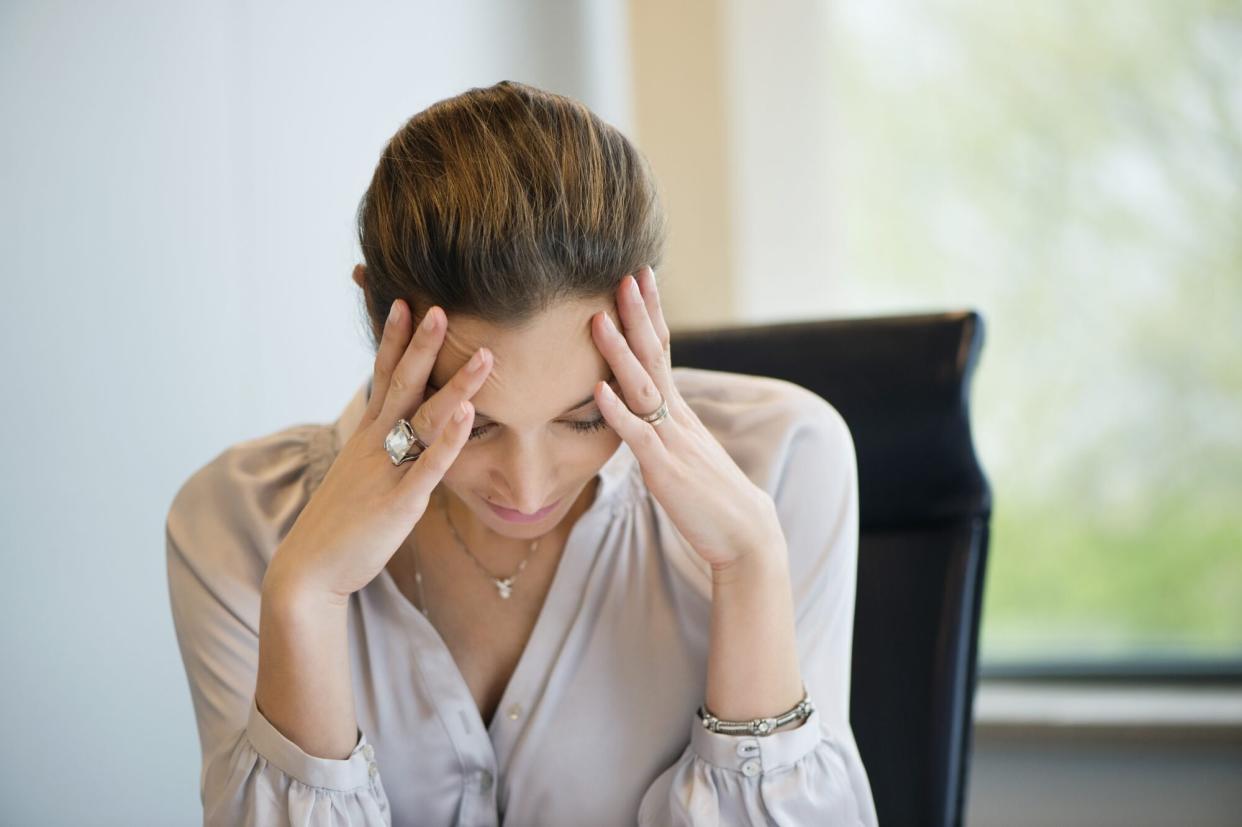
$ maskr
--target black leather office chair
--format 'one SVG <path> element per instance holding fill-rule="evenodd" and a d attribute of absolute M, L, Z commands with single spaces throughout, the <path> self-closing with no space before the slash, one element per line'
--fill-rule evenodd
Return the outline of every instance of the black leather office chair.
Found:
<path fill-rule="evenodd" d="M 971 740 L 979 617 L 989 537 L 991 490 L 973 448 L 969 410 L 970 381 L 982 347 L 984 322 L 977 312 L 969 310 L 939 314 L 887 316 L 672 332 L 673 364 L 778 377 L 814 390 L 836 407 L 850 426 L 858 458 L 860 494 L 860 545 L 852 668 L 851 723 L 870 779 L 881 825 L 960 825 L 963 817 Z"/>

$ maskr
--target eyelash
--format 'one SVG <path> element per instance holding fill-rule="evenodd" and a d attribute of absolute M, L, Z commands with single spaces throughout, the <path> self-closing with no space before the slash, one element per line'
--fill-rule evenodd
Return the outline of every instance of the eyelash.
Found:
<path fill-rule="evenodd" d="M 564 423 L 572 428 L 576 431 L 585 433 L 603 429 L 609 427 L 605 419 L 601 417 L 600 419 L 585 421 L 571 421 Z M 468 438 L 469 441 L 480 437 L 495 423 L 488 423 L 472 429 Z"/>

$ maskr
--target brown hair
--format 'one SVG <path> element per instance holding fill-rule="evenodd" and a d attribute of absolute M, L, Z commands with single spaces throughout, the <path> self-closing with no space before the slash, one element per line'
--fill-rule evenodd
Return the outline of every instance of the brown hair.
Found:
<path fill-rule="evenodd" d="M 614 295 L 623 277 L 647 264 L 657 267 L 663 254 L 667 223 L 647 160 L 618 129 L 608 124 L 578 101 L 516 82 L 504 81 L 439 101 L 410 118 L 387 144 L 357 213 L 357 229 L 365 263 L 364 290 L 373 348 L 377 346 L 392 301 L 404 297 L 417 320 L 433 305 L 507 327 L 518 327 L 557 301 Z"/>

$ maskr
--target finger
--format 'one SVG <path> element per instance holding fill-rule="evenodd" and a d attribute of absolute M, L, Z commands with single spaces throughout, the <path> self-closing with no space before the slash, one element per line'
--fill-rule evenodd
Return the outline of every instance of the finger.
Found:
<path fill-rule="evenodd" d="M 371 392 L 360 426 L 365 426 L 374 420 L 381 410 L 391 376 L 394 369 L 409 342 L 410 336 L 411 317 L 403 300 L 397 299 L 393 303 L 383 329 L 374 364 Z"/>
<path fill-rule="evenodd" d="M 658 291 L 658 286 L 654 270 L 649 265 L 645 265 L 639 273 L 639 285 L 645 301 L 648 314 L 657 337 L 664 351 L 669 353 L 671 337 L 669 328 L 663 314 Z"/>
<path fill-rule="evenodd" d="M 628 275 L 622 280 L 618 308 L 628 346 L 665 396 L 670 395 L 671 378 L 668 371 L 666 354 L 653 326 L 637 281 L 633 276 Z M 633 403 L 627 396 L 625 401 Z"/>
<path fill-rule="evenodd" d="M 611 367 L 621 389 L 622 398 L 631 411 L 646 414 L 654 412 L 665 398 L 652 377 L 634 354 L 625 338 L 616 327 L 608 313 L 601 312 L 596 314 L 594 329 L 597 347 Z"/>
<path fill-rule="evenodd" d="M 595 393 L 597 404 L 608 423 L 630 447 L 643 468 L 656 468 L 669 461 L 669 450 L 655 427 L 636 416 L 606 382 L 596 382 Z"/>
<path fill-rule="evenodd" d="M 425 392 L 425 386 L 441 347 L 446 326 L 443 310 L 434 305 L 427 312 L 405 348 L 386 385 L 378 419 L 388 428 L 398 419 L 405 418 L 422 403 Z"/>
<path fill-rule="evenodd" d="M 438 435 L 410 466 L 397 486 L 398 496 L 405 502 L 413 501 L 426 506 L 434 489 L 438 485 L 452 465 L 467 440 L 473 421 L 473 405 L 468 401 L 462 401 L 455 411 L 451 411 L 448 422 Z"/>
<path fill-rule="evenodd" d="M 485 381 L 492 363 L 492 355 L 486 347 L 480 347 L 465 364 L 460 367 L 444 387 L 438 389 L 420 405 L 410 421 L 416 433 L 427 442 L 434 440 L 456 412 L 461 403 L 472 398 Z"/>

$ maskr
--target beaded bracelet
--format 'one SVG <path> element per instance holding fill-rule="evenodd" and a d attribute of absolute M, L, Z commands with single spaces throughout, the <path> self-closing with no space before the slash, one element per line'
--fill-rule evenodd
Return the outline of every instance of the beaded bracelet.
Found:
<path fill-rule="evenodd" d="M 722 734 L 748 734 L 760 736 L 771 735 L 778 728 L 794 720 L 805 720 L 815 709 L 803 684 L 804 697 L 790 710 L 774 718 L 756 718 L 749 721 L 723 721 L 708 711 L 705 704 L 699 707 L 698 715 L 705 729 Z"/>

